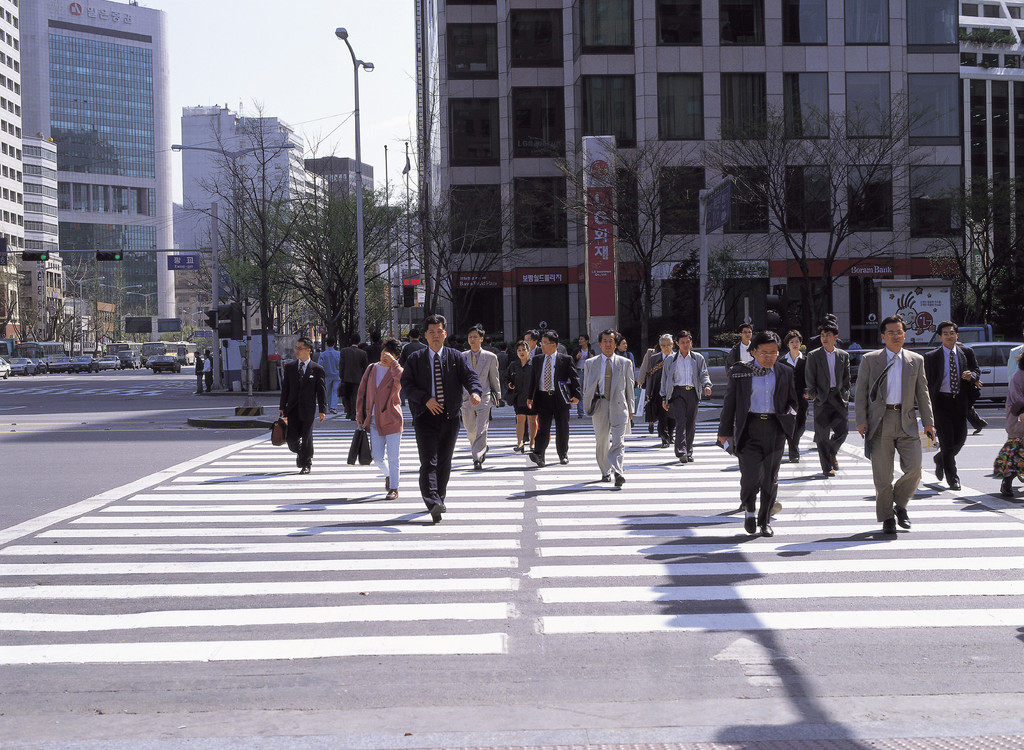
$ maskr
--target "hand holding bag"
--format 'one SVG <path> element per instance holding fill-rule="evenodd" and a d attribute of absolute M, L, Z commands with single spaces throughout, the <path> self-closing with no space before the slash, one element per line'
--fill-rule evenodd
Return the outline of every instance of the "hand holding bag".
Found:
<path fill-rule="evenodd" d="M 286 444 L 286 424 L 282 418 L 278 418 L 273 424 L 271 428 L 271 443 L 275 446 L 280 446 Z"/>
<path fill-rule="evenodd" d="M 369 436 L 366 430 L 360 427 L 354 432 L 347 459 L 347 465 L 355 465 L 358 460 L 359 465 L 365 466 L 372 463 L 372 457 Z"/>

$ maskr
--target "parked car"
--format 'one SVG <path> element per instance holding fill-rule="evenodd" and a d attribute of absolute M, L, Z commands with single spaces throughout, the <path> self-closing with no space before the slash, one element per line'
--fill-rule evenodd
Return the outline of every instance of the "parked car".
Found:
<path fill-rule="evenodd" d="M 120 359 L 115 355 L 106 355 L 99 358 L 96 363 L 97 371 L 102 370 L 117 370 L 123 368 Z"/>
<path fill-rule="evenodd" d="M 181 365 L 176 356 L 164 354 L 165 355 L 156 355 L 148 357 L 147 365 L 155 374 L 162 371 L 180 373 L 181 371 Z"/>
<path fill-rule="evenodd" d="M 48 372 L 48 366 L 46 360 L 42 358 L 28 358 L 33 362 L 35 366 L 35 370 L 37 374 L 44 374 Z"/>
<path fill-rule="evenodd" d="M 10 360 L 11 374 L 20 375 L 36 375 L 36 368 L 35 364 L 31 359 L 15 357 Z"/>
<path fill-rule="evenodd" d="M 94 358 L 89 355 L 79 355 L 72 358 L 71 368 L 70 372 L 94 372 L 98 371 Z"/>
<path fill-rule="evenodd" d="M 693 350 L 702 354 L 705 358 L 712 384 L 712 398 L 724 398 L 728 382 L 726 366 L 726 357 L 730 350 L 726 348 L 710 347 L 706 348 L 697 348 Z"/>
<path fill-rule="evenodd" d="M 140 353 L 133 350 L 122 350 L 116 353 L 123 369 L 140 369 L 143 365 Z"/>
<path fill-rule="evenodd" d="M 0 357 L 0 379 L 6 380 L 11 374 L 12 369 L 11 366 L 5 358 Z"/>
<path fill-rule="evenodd" d="M 72 372 L 73 364 L 72 358 L 67 356 L 55 356 L 48 362 L 48 372 Z"/>
<path fill-rule="evenodd" d="M 1008 363 L 1011 350 L 1022 344 L 1018 342 L 995 342 L 968 343 L 976 355 L 981 375 L 982 386 L 979 398 L 1005 401 L 1008 394 Z"/>

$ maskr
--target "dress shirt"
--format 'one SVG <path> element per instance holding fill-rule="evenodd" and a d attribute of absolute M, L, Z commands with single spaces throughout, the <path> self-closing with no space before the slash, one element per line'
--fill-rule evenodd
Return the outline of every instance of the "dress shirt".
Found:
<path fill-rule="evenodd" d="M 795 369 L 802 355 L 798 354 L 795 358 L 788 352 L 785 356 L 786 361 Z"/>
<path fill-rule="evenodd" d="M 755 375 L 752 379 L 752 385 L 750 406 L 749 411 L 753 413 L 775 413 L 774 405 L 775 375 L 774 370 L 769 369 L 766 375 L 761 376 Z"/>
<path fill-rule="evenodd" d="M 943 345 L 942 347 L 943 361 L 943 369 L 942 382 L 939 389 L 941 393 L 952 394 L 951 384 L 950 379 L 951 375 L 950 370 L 950 359 L 953 351 Z M 959 378 L 959 373 L 958 368 L 959 364 L 958 357 L 954 357 L 956 372 L 952 374 Z"/>
<path fill-rule="evenodd" d="M 830 388 L 836 388 L 836 353 L 834 348 L 831 352 L 826 349 L 825 354 L 828 368 Z"/>
<path fill-rule="evenodd" d="M 741 342 L 739 349 L 740 362 L 749 362 L 754 360 L 753 356 Z"/>
<path fill-rule="evenodd" d="M 886 398 L 887 405 L 902 404 L 902 370 L 903 366 L 902 349 L 895 354 L 887 348 L 887 366 L 895 356 L 896 360 L 889 369 L 886 376 L 886 385 L 887 389 Z"/>
<path fill-rule="evenodd" d="M 676 358 L 675 365 L 675 381 L 677 385 L 687 386 L 696 386 L 693 375 L 694 367 L 694 358 L 688 353 L 685 357 L 681 354 Z"/>

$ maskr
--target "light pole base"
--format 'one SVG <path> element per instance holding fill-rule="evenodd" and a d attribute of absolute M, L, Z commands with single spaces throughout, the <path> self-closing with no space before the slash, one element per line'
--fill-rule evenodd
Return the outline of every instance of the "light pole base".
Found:
<path fill-rule="evenodd" d="M 247 403 L 247 405 L 235 408 L 235 416 L 261 416 L 264 414 L 264 410 L 263 406 L 253 404 L 251 405 Z"/>

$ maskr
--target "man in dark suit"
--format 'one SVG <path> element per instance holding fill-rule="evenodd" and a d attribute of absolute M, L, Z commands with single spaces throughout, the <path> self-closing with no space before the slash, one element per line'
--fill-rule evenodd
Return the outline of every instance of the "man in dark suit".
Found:
<path fill-rule="evenodd" d="M 404 369 L 408 357 L 415 352 L 427 347 L 421 340 L 421 334 L 418 328 L 411 328 L 408 335 L 409 340 L 402 349 L 399 359 L 399 363 Z"/>
<path fill-rule="evenodd" d="M 528 456 L 539 468 L 545 465 L 545 452 L 550 440 L 550 430 L 553 421 L 556 429 L 556 448 L 561 465 L 568 464 L 570 406 L 579 403 L 582 394 L 578 372 L 572 357 L 558 352 L 558 334 L 552 330 L 547 330 L 540 337 L 541 354 L 536 356 L 531 372 L 531 379 L 528 388 L 527 406 L 538 411 L 538 433 L 534 442 L 535 450 Z"/>
<path fill-rule="evenodd" d="M 838 467 L 838 452 L 848 436 L 848 407 L 851 389 L 851 363 L 849 354 L 836 346 L 839 333 L 838 325 L 827 319 L 819 328 L 820 347 L 815 349 L 806 356 L 805 378 L 809 400 L 814 400 L 814 437 L 824 478 L 834 477 Z"/>
<path fill-rule="evenodd" d="M 347 420 L 355 420 L 355 402 L 359 384 L 368 365 L 367 352 L 359 348 L 360 336 L 356 334 L 350 334 L 350 345 L 340 350 L 340 375 L 341 381 L 340 392 Z"/>
<path fill-rule="evenodd" d="M 958 325 L 951 321 L 942 321 L 936 329 L 943 345 L 924 355 L 925 370 L 930 398 L 932 403 L 939 450 L 934 457 L 936 477 L 941 481 L 944 477 L 951 489 L 958 492 L 961 488 L 955 458 L 966 442 L 968 413 L 972 402 L 972 392 L 978 391 L 974 383 L 980 379 L 980 370 L 973 350 L 958 344 Z"/>
<path fill-rule="evenodd" d="M 749 353 L 749 349 L 753 334 L 753 329 L 751 325 L 747 323 L 742 323 L 737 330 L 741 340 L 734 345 L 726 356 L 726 367 L 729 368 L 738 362 L 751 362 L 752 358 Z"/>
<path fill-rule="evenodd" d="M 427 347 L 414 352 L 408 357 L 401 381 L 403 392 L 408 399 L 412 415 L 420 463 L 419 484 L 422 497 L 434 523 L 439 523 L 446 510 L 445 500 L 454 449 L 461 425 L 460 412 L 463 401 L 463 390 L 468 391 L 470 405 L 479 406 L 483 393 L 479 379 L 460 352 L 444 345 L 447 334 L 445 317 L 431 314 L 426 320 Z"/>
<path fill-rule="evenodd" d="M 297 454 L 296 462 L 301 474 L 310 474 L 313 452 L 312 432 L 316 414 L 319 413 L 319 421 L 323 422 L 327 412 L 326 401 L 325 372 L 321 366 L 310 359 L 312 351 L 312 341 L 306 337 L 301 337 L 295 346 L 296 360 L 285 364 L 279 407 L 279 414 L 287 424 L 286 438 L 289 449 Z"/>
<path fill-rule="evenodd" d="M 776 501 L 779 471 L 787 440 L 794 428 L 797 405 L 793 368 L 779 361 L 781 342 L 777 334 L 766 330 L 752 337 L 749 351 L 753 358 L 751 363 L 738 362 L 729 368 L 729 378 L 718 430 L 720 444 L 734 443 L 740 466 L 740 493 L 745 515 L 744 528 L 749 535 L 760 529 L 761 536 L 773 537 L 770 518 L 778 509 Z M 760 504 L 755 513 L 755 502 L 760 492 Z"/>

